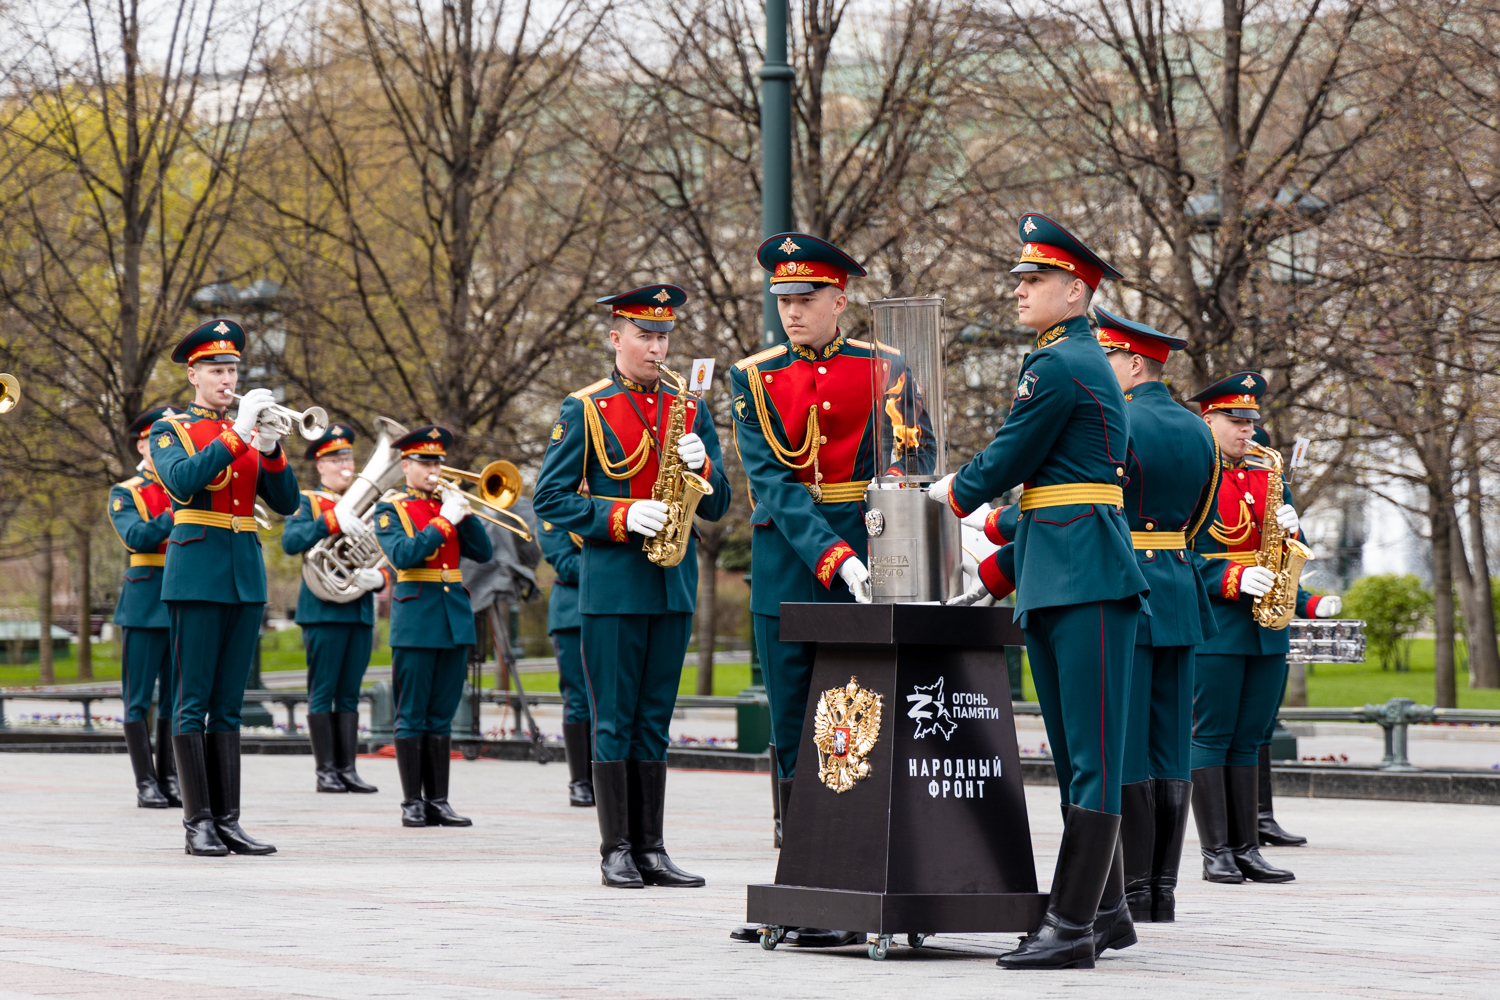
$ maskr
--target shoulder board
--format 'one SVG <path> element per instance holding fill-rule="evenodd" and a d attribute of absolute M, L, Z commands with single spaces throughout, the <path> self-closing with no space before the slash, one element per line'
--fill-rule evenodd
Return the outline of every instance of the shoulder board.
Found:
<path fill-rule="evenodd" d="M 147 482 L 144 477 L 136 476 L 115 485 L 128 489 L 134 489 L 143 486 Z"/>
<path fill-rule="evenodd" d="M 894 355 L 901 355 L 901 350 L 884 344 L 875 344 L 862 340 L 851 338 L 847 338 L 846 343 L 869 350 L 873 350 L 878 349 Z"/>
<path fill-rule="evenodd" d="M 742 371 L 763 361 L 768 360 L 786 354 L 787 347 L 783 344 L 768 349 L 735 363 L 735 368 Z"/>
<path fill-rule="evenodd" d="M 570 398 L 584 399 L 607 386 L 612 385 L 612 379 L 605 378 L 570 394 Z"/>
<path fill-rule="evenodd" d="M 313 490 L 309 489 L 300 491 L 301 494 L 310 498 L 315 497 L 322 499 L 332 500 L 336 502 L 339 498 L 331 494 L 318 490 Z"/>
<path fill-rule="evenodd" d="M 164 416 L 160 419 L 174 422 L 191 420 L 201 418 L 195 418 L 192 414 L 185 412 L 182 412 Z"/>

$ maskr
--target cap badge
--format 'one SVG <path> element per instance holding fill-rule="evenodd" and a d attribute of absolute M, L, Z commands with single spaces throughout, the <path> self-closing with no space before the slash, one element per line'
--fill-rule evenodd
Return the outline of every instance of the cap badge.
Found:
<path fill-rule="evenodd" d="M 1038 228 L 1032 219 L 1029 216 L 1025 221 L 1023 226 L 1023 230 L 1028 236 Z"/>
<path fill-rule="evenodd" d="M 662 289 L 653 297 L 656 301 L 664 303 L 668 301 L 671 295 L 664 289 Z"/>
<path fill-rule="evenodd" d="M 441 438 L 441 432 L 436 428 L 431 429 L 426 436 L 433 440 L 437 440 Z"/>
<path fill-rule="evenodd" d="M 229 333 L 230 329 L 225 322 L 221 321 L 213 328 L 215 333 L 222 335 Z"/>
<path fill-rule="evenodd" d="M 664 311 L 664 307 L 658 306 L 654 308 L 654 314 L 660 316 Z"/>
<path fill-rule="evenodd" d="M 799 245 L 794 242 L 789 236 L 777 249 L 788 255 L 801 249 Z"/>
<path fill-rule="evenodd" d="M 1253 388 L 1256 384 L 1253 376 L 1248 376 L 1240 383 L 1248 388 Z"/>

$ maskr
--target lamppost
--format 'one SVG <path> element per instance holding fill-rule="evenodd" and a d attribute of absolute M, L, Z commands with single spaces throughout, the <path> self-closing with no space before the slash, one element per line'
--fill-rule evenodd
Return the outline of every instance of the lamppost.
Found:
<path fill-rule="evenodd" d="M 761 128 L 763 181 L 762 188 L 762 237 L 766 238 L 793 229 L 791 185 L 791 85 L 796 75 L 787 61 L 788 0 L 765 0 L 766 28 L 765 60 L 759 74 L 762 83 L 761 104 L 762 109 Z M 768 275 L 763 280 L 763 346 L 772 346 L 787 339 L 781 323 L 775 297 L 770 293 Z"/>

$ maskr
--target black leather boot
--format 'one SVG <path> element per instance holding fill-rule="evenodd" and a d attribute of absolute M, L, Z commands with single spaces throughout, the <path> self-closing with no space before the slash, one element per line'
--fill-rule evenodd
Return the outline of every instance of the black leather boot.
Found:
<path fill-rule="evenodd" d="M 1095 963 L 1094 944 L 1094 922 L 1116 852 L 1121 817 L 1070 805 L 1046 911 L 1039 928 L 1021 941 L 1020 947 L 999 957 L 997 964 L 1004 968 L 1029 969 L 1093 968 Z"/>
<path fill-rule="evenodd" d="M 664 814 L 667 765 L 665 761 L 642 761 L 632 760 L 627 762 L 628 790 L 628 824 L 632 858 L 643 882 L 647 885 L 663 887 L 703 887 L 706 883 L 705 878 L 682 871 L 671 860 L 664 847 Z"/>
<path fill-rule="evenodd" d="M 359 712 L 334 712 L 333 717 L 333 733 L 334 765 L 339 779 L 348 793 L 377 793 L 379 788 L 363 780 L 358 773 L 356 767 L 359 739 Z"/>
<path fill-rule="evenodd" d="M 209 732 L 205 737 L 205 744 L 209 778 L 209 799 L 214 825 L 220 839 L 232 853 L 247 855 L 268 855 L 277 852 L 273 845 L 255 840 L 240 827 L 241 773 L 240 732 Z"/>
<path fill-rule="evenodd" d="M 1123 848 L 1121 840 L 1117 837 L 1112 861 L 1108 872 L 1094 924 L 1094 956 L 1101 957 L 1105 950 L 1120 950 L 1138 942 L 1125 891 Z"/>
<path fill-rule="evenodd" d="M 402 811 L 402 826 L 407 827 L 423 827 L 427 826 L 425 802 L 422 795 L 422 737 L 397 737 L 394 742 L 398 772 L 403 792 Z"/>
<path fill-rule="evenodd" d="M 185 838 L 185 853 L 194 856 L 222 857 L 230 852 L 217 833 L 211 809 L 204 734 L 194 731 L 172 737 L 174 756 L 179 769 L 181 794 L 183 799 Z"/>
<path fill-rule="evenodd" d="M 153 765 L 148 724 L 143 720 L 124 723 L 124 736 L 137 790 L 137 805 L 141 808 L 162 809 L 169 808 L 170 803 L 159 787 L 157 773 Z"/>
<path fill-rule="evenodd" d="M 600 829 L 601 882 L 605 887 L 624 888 L 641 888 L 645 885 L 632 857 L 629 829 L 629 818 L 627 761 L 594 761 L 592 768 L 598 824 Z"/>
<path fill-rule="evenodd" d="M 1230 850 L 1234 861 L 1242 875 L 1249 881 L 1271 883 L 1284 883 L 1293 881 L 1295 877 L 1292 872 L 1272 867 L 1260 853 L 1258 845 L 1258 776 L 1256 766 L 1226 767 L 1229 808 Z"/>
<path fill-rule="evenodd" d="M 1154 812 L 1154 782 L 1150 779 L 1121 785 L 1121 831 L 1120 836 L 1123 853 L 1125 894 L 1131 917 L 1138 921 L 1150 921 L 1152 917 L 1152 864 L 1156 826 Z"/>
<path fill-rule="evenodd" d="M 171 720 L 167 717 L 161 717 L 157 719 L 156 732 L 156 760 L 155 764 L 159 788 L 171 807 L 179 808 L 183 805 L 180 795 L 180 789 L 174 757 L 171 733 Z"/>
<path fill-rule="evenodd" d="M 307 713 L 307 726 L 315 763 L 316 791 L 320 793 L 345 793 L 347 789 L 339 777 L 335 766 L 333 720 L 332 713 Z"/>
<path fill-rule="evenodd" d="M 565 723 L 562 728 L 570 779 L 568 786 L 569 805 L 573 807 L 593 807 L 595 803 L 591 768 L 590 723 Z"/>
<path fill-rule="evenodd" d="M 423 735 L 422 774 L 426 807 L 426 821 L 428 826 L 467 827 L 472 825 L 472 820 L 456 813 L 448 802 L 449 778 L 451 763 L 451 736 L 430 734 Z"/>
<path fill-rule="evenodd" d="M 1153 783 L 1155 795 L 1155 848 L 1152 863 L 1152 920 L 1156 922 L 1175 922 L 1175 891 L 1185 837 L 1189 803 L 1193 786 L 1191 782 L 1179 779 L 1155 779 Z"/>
<path fill-rule="evenodd" d="M 1292 834 L 1284 830 L 1275 819 L 1272 795 L 1270 744 L 1265 744 L 1259 747 L 1258 772 L 1258 839 L 1261 846 L 1291 847 L 1304 846 L 1308 843 L 1307 837 Z"/>
<path fill-rule="evenodd" d="M 1191 787 L 1192 811 L 1199 836 L 1203 863 L 1203 878 L 1208 881 L 1229 884 L 1243 883 L 1244 878 L 1229 849 L 1229 825 L 1225 767 L 1217 766 L 1192 770 Z"/>

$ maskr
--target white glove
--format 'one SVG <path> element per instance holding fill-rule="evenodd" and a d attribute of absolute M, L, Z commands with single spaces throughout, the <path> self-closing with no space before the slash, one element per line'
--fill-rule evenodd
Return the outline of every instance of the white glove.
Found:
<path fill-rule="evenodd" d="M 340 532 L 348 536 L 352 539 L 358 539 L 371 533 L 372 529 L 369 523 L 354 513 L 352 507 L 345 504 L 341 501 L 335 505 L 334 510 L 335 519 L 339 527 Z"/>
<path fill-rule="evenodd" d="M 980 602 L 986 598 L 992 596 L 983 581 L 976 573 L 973 581 L 968 590 L 961 595 L 951 599 L 945 603 L 950 606 L 969 606 Z"/>
<path fill-rule="evenodd" d="M 1296 534 L 1299 527 L 1299 517 L 1294 507 L 1290 504 L 1283 504 L 1276 512 L 1275 517 L 1280 528 L 1289 534 Z"/>
<path fill-rule="evenodd" d="M 1253 597 L 1262 597 L 1270 591 L 1275 581 L 1275 574 L 1267 568 L 1258 566 L 1246 567 L 1240 579 L 1240 589 Z"/>
<path fill-rule="evenodd" d="M 945 476 L 932 484 L 928 490 L 928 497 L 938 503 L 948 504 L 952 483 L 957 474 L 953 473 Z"/>
<path fill-rule="evenodd" d="M 678 448 L 678 455 L 690 470 L 697 471 L 703 467 L 706 461 L 706 448 L 697 434 L 693 433 L 686 433 L 679 439 Z"/>
<path fill-rule="evenodd" d="M 455 526 L 471 513 L 471 507 L 466 497 L 460 492 L 445 488 L 441 493 L 442 500 L 439 515 Z"/>
<path fill-rule="evenodd" d="M 1316 604 L 1314 614 L 1316 618 L 1331 618 L 1337 616 L 1342 611 L 1342 598 L 1337 595 L 1322 596 Z"/>
<path fill-rule="evenodd" d="M 664 502 L 653 500 L 641 500 L 629 505 L 626 518 L 626 531 L 633 531 L 649 538 L 655 537 L 668 521 L 668 507 Z"/>
<path fill-rule="evenodd" d="M 266 425 L 262 424 L 257 426 L 254 431 L 254 445 L 263 455 L 270 455 L 274 453 L 281 439 L 282 435 L 277 431 Z"/>
<path fill-rule="evenodd" d="M 856 557 L 850 557 L 843 562 L 839 569 L 839 574 L 848 586 L 857 603 L 866 604 L 872 603 L 872 590 L 869 580 L 869 574 L 863 563 Z"/>
<path fill-rule="evenodd" d="M 367 591 L 377 591 L 383 588 L 385 584 L 385 576 L 377 569 L 361 568 L 355 572 L 354 583 L 361 589 Z"/>
<path fill-rule="evenodd" d="M 259 388 L 246 393 L 241 400 L 237 416 L 233 424 L 233 430 L 246 444 L 250 443 L 252 433 L 255 429 L 263 412 L 276 403 L 271 389 Z"/>

